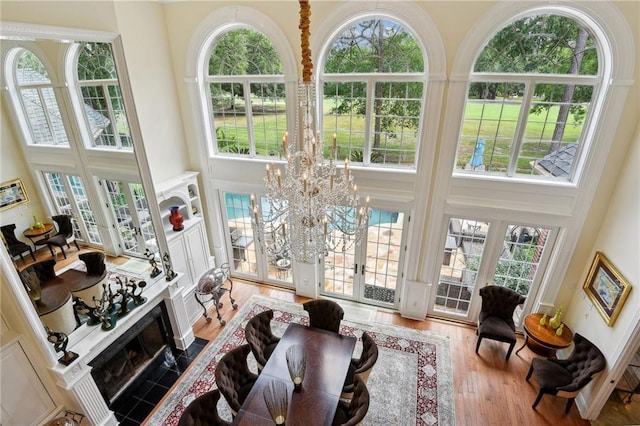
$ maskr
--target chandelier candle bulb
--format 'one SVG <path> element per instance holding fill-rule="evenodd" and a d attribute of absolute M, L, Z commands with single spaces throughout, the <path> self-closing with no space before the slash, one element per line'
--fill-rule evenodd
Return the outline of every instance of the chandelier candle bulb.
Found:
<path fill-rule="evenodd" d="M 328 231 L 328 220 L 325 214 L 325 217 L 323 219 L 323 227 L 325 236 L 327 235 Z"/>
<path fill-rule="evenodd" d="M 268 163 L 266 166 L 266 175 L 267 181 L 270 181 L 270 166 Z"/>
<path fill-rule="evenodd" d="M 276 175 L 277 174 L 278 187 L 281 188 L 282 188 L 282 177 L 280 169 L 277 169 Z"/>
<path fill-rule="evenodd" d="M 337 136 L 334 132 L 333 137 L 332 153 L 332 157 L 334 156 L 337 148 Z"/>

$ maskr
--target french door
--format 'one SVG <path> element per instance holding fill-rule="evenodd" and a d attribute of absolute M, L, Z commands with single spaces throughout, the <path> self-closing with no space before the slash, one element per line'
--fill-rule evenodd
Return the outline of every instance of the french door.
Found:
<path fill-rule="evenodd" d="M 279 256 L 273 256 L 262 250 L 255 235 L 251 224 L 250 195 L 241 193 L 223 192 L 221 196 L 221 204 L 223 208 L 224 225 L 226 229 L 225 240 L 230 259 L 230 265 L 235 275 L 272 283 L 288 287 L 293 287 L 292 263 L 287 255 Z M 262 212 L 266 215 L 267 204 L 264 202 Z"/>
<path fill-rule="evenodd" d="M 527 297 L 536 293 L 556 234 L 552 228 L 503 221 L 491 222 L 476 219 L 451 217 L 448 222 L 436 289 L 431 298 L 429 314 L 460 320 L 473 321 L 482 301 L 477 294 L 479 287 L 487 283 L 508 287 Z M 526 302 L 517 308 L 514 314 L 516 325 L 520 325 L 531 303 Z"/>
<path fill-rule="evenodd" d="M 157 252 L 156 237 L 142 184 L 133 182 L 110 180 L 100 180 L 101 184 L 109 201 L 109 206 L 114 219 L 114 225 L 120 240 L 120 247 L 126 254 L 141 257 L 147 248 L 152 252 Z"/>
<path fill-rule="evenodd" d="M 321 294 L 397 309 L 400 292 L 400 288 L 403 269 L 405 217 L 404 213 L 382 210 L 372 210 L 368 225 L 366 236 L 360 246 L 356 246 L 343 252 L 340 248 L 336 250 L 329 250 L 325 258 L 324 275 L 324 284 L 321 288 Z"/>
<path fill-rule="evenodd" d="M 102 243 L 97 224 L 82 180 L 79 176 L 62 174 L 63 173 L 44 172 L 44 176 L 49 194 L 58 213 L 72 216 L 72 223 L 75 239 L 99 247 Z"/>

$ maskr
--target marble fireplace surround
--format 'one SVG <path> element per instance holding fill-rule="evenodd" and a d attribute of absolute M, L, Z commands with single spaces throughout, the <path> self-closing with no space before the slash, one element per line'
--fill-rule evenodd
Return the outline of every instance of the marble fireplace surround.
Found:
<path fill-rule="evenodd" d="M 175 345 L 179 349 L 185 349 L 195 340 L 184 301 L 184 287 L 179 282 L 184 278 L 184 274 L 180 274 L 170 282 L 167 282 L 162 274 L 154 281 L 148 280 L 148 285 L 143 294 L 147 299 L 146 303 L 138 307 L 125 317 L 119 319 L 113 330 L 105 331 L 98 326 L 92 326 L 82 325 L 69 336 L 69 344 L 67 349 L 79 354 L 79 358 L 68 366 L 59 363 L 49 369 L 56 378 L 57 385 L 76 403 L 79 411 L 85 414 L 92 425 L 118 425 L 118 421 L 103 398 L 91 374 L 92 367 L 87 365 L 159 304 L 164 301 L 171 326 Z"/>

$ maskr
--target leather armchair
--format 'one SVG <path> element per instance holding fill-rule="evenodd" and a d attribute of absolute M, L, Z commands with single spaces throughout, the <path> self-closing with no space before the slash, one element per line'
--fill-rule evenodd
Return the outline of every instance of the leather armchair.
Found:
<path fill-rule="evenodd" d="M 304 310 L 308 312 L 309 316 L 310 327 L 318 328 L 335 332 L 339 332 L 340 323 L 344 316 L 344 311 L 337 303 L 330 300 L 320 299 L 322 300 L 312 300 L 305 303 L 303 305 Z"/>
<path fill-rule="evenodd" d="M 221 394 L 217 388 L 200 396 L 190 403 L 182 414 L 179 421 L 178 426 L 228 426 L 232 424 L 220 418 L 217 409 L 217 405 Z"/>
<path fill-rule="evenodd" d="M 249 370 L 246 359 L 250 351 L 250 346 L 246 344 L 237 347 L 229 351 L 220 359 L 215 372 L 215 377 L 216 383 L 222 394 L 229 405 L 234 417 L 240 409 L 243 403 L 256 381 L 258 376 Z"/>
<path fill-rule="evenodd" d="M 245 337 L 257 362 L 259 372 L 261 372 L 278 343 L 280 339 L 273 335 L 270 324 L 273 317 L 273 310 L 268 310 L 254 316 L 248 322 L 245 328 Z"/>

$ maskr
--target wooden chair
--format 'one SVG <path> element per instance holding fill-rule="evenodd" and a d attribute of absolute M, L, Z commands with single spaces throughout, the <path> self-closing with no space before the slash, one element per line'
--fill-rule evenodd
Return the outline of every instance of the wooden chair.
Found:
<path fill-rule="evenodd" d="M 477 335 L 476 354 L 478 352 L 482 339 L 485 338 L 507 343 L 510 345 L 505 359 L 508 360 L 516 343 L 515 326 L 513 319 L 513 314 L 517 306 L 525 302 L 526 298 L 513 290 L 502 286 L 490 285 L 480 289 L 479 293 L 482 299 L 482 305 L 478 320 Z"/>
<path fill-rule="evenodd" d="M 74 235 L 73 228 L 71 221 L 71 216 L 67 215 L 52 216 L 52 218 L 56 223 L 58 227 L 58 233 L 46 241 L 47 246 L 48 246 L 52 256 L 55 256 L 54 245 L 60 248 L 65 259 L 67 258 L 64 249 L 65 244 L 69 249 L 70 247 L 69 243 L 73 242 L 78 250 L 79 251 L 80 249 Z"/>
<path fill-rule="evenodd" d="M 280 339 L 272 334 L 270 323 L 273 317 L 273 310 L 267 310 L 252 317 L 248 322 L 245 328 L 245 337 L 257 362 L 259 372 L 261 372 L 278 343 Z"/>
<path fill-rule="evenodd" d="M 337 303 L 330 300 L 320 299 L 322 300 L 312 300 L 305 303 L 303 305 L 304 310 L 308 312 L 309 315 L 310 327 L 318 328 L 335 332 L 339 332 L 340 323 L 344 316 L 344 311 Z"/>

